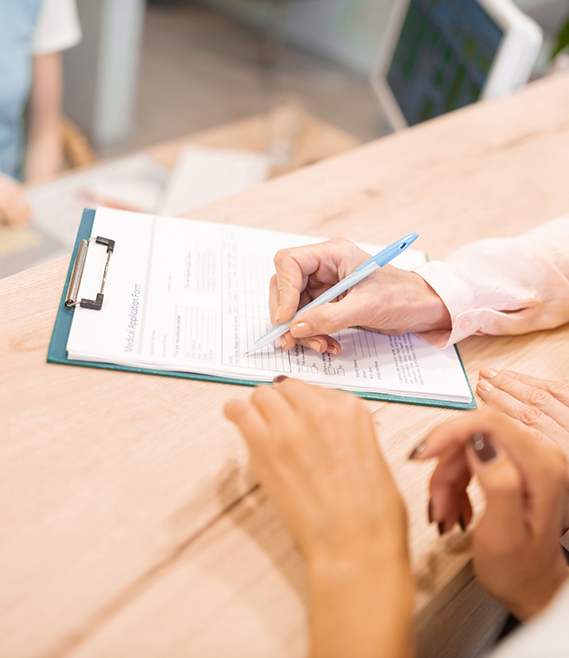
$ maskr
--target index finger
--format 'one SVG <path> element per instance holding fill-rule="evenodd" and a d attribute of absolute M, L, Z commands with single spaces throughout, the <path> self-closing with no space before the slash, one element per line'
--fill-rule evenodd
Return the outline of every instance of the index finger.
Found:
<path fill-rule="evenodd" d="M 502 447 L 509 457 L 518 467 L 528 480 L 535 481 L 538 477 L 542 482 L 535 497 L 548 497 L 552 491 L 558 491 L 561 482 L 565 480 L 567 470 L 565 458 L 560 448 L 552 443 L 537 443 L 530 432 L 518 426 L 508 417 L 503 414 L 489 410 L 481 410 L 466 414 L 434 429 L 428 434 L 418 455 L 414 455 L 413 458 L 422 460 L 446 454 L 451 449 L 465 449 L 476 433 L 487 434 Z M 548 472 L 550 477 L 543 479 L 543 472 Z"/>
<path fill-rule="evenodd" d="M 569 385 L 563 382 L 557 381 L 545 380 L 509 370 L 501 370 L 502 374 L 507 375 L 518 381 L 546 392 L 565 405 L 569 407 Z"/>
<path fill-rule="evenodd" d="M 352 272 L 369 258 L 368 254 L 353 243 L 342 238 L 335 238 L 325 242 L 280 250 L 275 254 L 274 263 L 276 270 L 275 281 L 271 284 L 270 299 L 270 308 L 275 310 L 271 321 L 281 323 L 290 320 L 298 309 L 301 301 L 301 293 L 306 290 L 310 280 L 314 285 L 311 294 L 319 294 Z"/>

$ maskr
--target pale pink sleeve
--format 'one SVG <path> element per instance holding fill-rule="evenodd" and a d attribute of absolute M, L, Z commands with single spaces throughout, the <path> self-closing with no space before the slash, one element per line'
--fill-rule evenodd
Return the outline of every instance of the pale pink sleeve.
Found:
<path fill-rule="evenodd" d="M 452 330 L 418 333 L 424 340 L 439 348 L 455 343 L 470 335 L 514 335 L 556 327 L 569 322 L 569 217 L 563 217 L 544 224 L 516 238 L 494 238 L 472 243 L 453 253 L 445 262 L 432 261 L 414 269 L 439 295 L 448 309 L 452 320 Z"/>

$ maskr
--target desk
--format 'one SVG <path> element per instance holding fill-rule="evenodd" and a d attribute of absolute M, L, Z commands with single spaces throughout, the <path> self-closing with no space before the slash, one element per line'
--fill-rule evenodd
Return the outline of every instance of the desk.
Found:
<path fill-rule="evenodd" d="M 222 418 L 222 406 L 229 398 L 250 396 L 248 388 L 172 378 L 45 364 L 46 352 L 69 260 L 62 259 L 0 281 L 0 374 L 2 438 L 0 446 L 0 565 L 0 657 L 192 657 L 292 658 L 307 655 L 306 573 L 303 562 L 255 481 L 244 445 L 235 429 Z M 280 178 L 241 195 L 191 213 L 196 218 L 386 244 L 413 229 L 421 233 L 420 245 L 431 258 L 442 258 L 462 244 L 483 236 L 512 236 L 569 210 L 569 76 L 565 74 L 537 82 L 515 96 L 472 106 Z M 475 656 L 500 622 L 500 609 L 480 592 L 470 570 L 469 535 L 456 530 L 442 538 L 426 519 L 427 487 L 431 466 L 407 462 L 407 454 L 429 428 L 460 412 L 369 401 L 382 446 L 409 507 L 411 549 L 417 581 L 417 626 L 420 656 Z M 543 377 L 564 378 L 569 364 L 569 326 L 552 331 L 518 337 L 471 337 L 459 345 L 472 385 L 481 365 L 508 366 Z"/>
<path fill-rule="evenodd" d="M 166 142 L 147 148 L 147 153 L 166 166 L 172 168 L 180 151 L 187 146 L 200 146 L 243 149 L 264 152 L 268 150 L 276 112 L 254 116 Z M 271 175 L 273 177 L 342 153 L 361 144 L 358 139 L 329 123 L 324 121 L 304 110 L 298 109 L 294 115 L 299 123 L 298 150 L 294 156 L 294 160 L 288 169 L 273 168 Z"/>
<path fill-rule="evenodd" d="M 135 164 L 130 156 L 67 171 L 52 181 L 31 187 L 34 213 L 39 213 L 33 226 L 15 228 L 0 225 L 0 278 L 56 258 L 71 250 L 75 237 L 77 222 L 85 202 L 85 190 L 89 196 L 92 183 L 108 187 L 109 178 L 118 175 L 123 183 L 130 169 L 135 189 L 128 185 L 130 202 L 126 201 L 128 208 L 142 183 L 140 166 Z M 294 136 L 294 146 L 291 150 L 291 162 L 285 167 L 273 167 L 269 176 L 273 178 L 301 167 L 344 152 L 358 146 L 361 142 L 351 135 L 301 109 L 296 110 L 283 107 L 272 112 L 253 116 L 150 147 L 144 152 L 168 169 L 173 167 L 180 152 L 190 145 L 239 149 L 267 152 L 277 124 L 282 128 L 283 118 L 294 122 L 292 128 L 297 130 Z M 149 181 L 160 174 L 147 172 L 143 180 Z M 55 232 L 48 230 L 50 220 L 58 227 Z M 158 193 L 157 185 L 151 182 L 150 189 Z M 132 155 L 135 161 L 139 160 L 140 153 Z M 143 155 L 143 162 L 149 162 Z"/>

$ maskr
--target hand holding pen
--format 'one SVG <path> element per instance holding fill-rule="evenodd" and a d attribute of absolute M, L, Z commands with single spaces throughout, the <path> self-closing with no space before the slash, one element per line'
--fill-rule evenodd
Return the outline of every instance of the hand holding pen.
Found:
<path fill-rule="evenodd" d="M 329 335 L 354 325 L 391 335 L 440 329 L 449 329 L 451 324 L 448 312 L 441 299 L 418 274 L 386 265 L 378 269 L 338 297 L 335 301 L 303 311 L 295 317 L 289 331 L 280 337 L 281 346 L 289 350 L 298 343 L 320 352 L 340 353 L 341 345 Z M 321 243 L 278 251 L 274 260 L 276 271 L 270 282 L 269 308 L 272 324 L 277 325 L 291 320 L 295 314 L 349 275 L 371 257 L 353 243 L 343 239 L 336 239 Z"/>

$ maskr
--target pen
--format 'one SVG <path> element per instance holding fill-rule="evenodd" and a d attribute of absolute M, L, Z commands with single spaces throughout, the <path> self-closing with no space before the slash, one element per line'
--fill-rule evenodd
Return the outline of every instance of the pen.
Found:
<path fill-rule="evenodd" d="M 278 325 L 257 340 L 243 356 L 247 356 L 271 343 L 288 331 L 292 323 L 298 315 L 314 307 L 330 302 L 373 272 L 378 268 L 388 263 L 409 246 L 418 238 L 418 234 L 414 232 L 398 240 L 387 247 L 361 265 L 351 274 L 314 300 L 302 308 L 287 322 Z"/>

